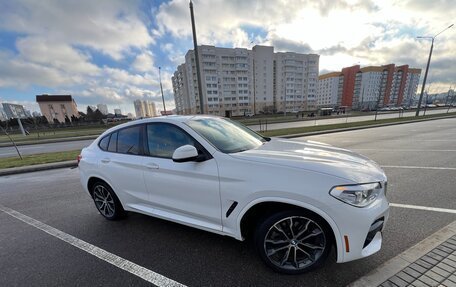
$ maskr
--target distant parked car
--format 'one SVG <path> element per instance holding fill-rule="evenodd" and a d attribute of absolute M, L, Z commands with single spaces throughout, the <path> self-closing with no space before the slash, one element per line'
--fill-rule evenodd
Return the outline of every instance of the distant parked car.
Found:
<path fill-rule="evenodd" d="M 306 272 L 322 265 L 334 245 L 337 262 L 346 262 L 369 256 L 380 250 L 382 242 L 382 233 L 389 214 L 389 205 L 386 197 L 387 179 L 381 168 L 374 162 L 363 156 L 347 150 L 316 142 L 263 137 L 240 124 L 223 118 L 207 116 L 168 116 L 130 122 L 107 130 L 88 147 L 83 149 L 79 158 L 79 171 L 83 188 L 93 200 L 100 214 L 110 221 L 123 217 L 126 211 L 138 212 L 241 240 L 251 239 L 262 260 L 275 271 L 290 274 Z"/>

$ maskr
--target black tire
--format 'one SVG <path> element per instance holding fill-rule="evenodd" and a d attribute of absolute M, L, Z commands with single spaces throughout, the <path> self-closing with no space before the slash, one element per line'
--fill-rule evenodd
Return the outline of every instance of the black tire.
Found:
<path fill-rule="evenodd" d="M 91 193 L 94 203 L 97 209 L 102 216 L 109 220 L 117 220 L 125 217 L 126 213 L 123 208 L 118 198 L 110 186 L 104 182 L 99 181 L 92 185 Z"/>
<path fill-rule="evenodd" d="M 322 266 L 329 255 L 333 242 L 333 237 L 331 229 L 326 222 L 319 217 L 311 213 L 300 210 L 289 210 L 280 212 L 267 216 L 259 224 L 255 232 L 254 241 L 255 247 L 261 258 L 270 268 L 277 272 L 287 274 L 299 274 L 307 272 Z M 290 226 L 293 226 L 293 233 L 291 230 Z"/>

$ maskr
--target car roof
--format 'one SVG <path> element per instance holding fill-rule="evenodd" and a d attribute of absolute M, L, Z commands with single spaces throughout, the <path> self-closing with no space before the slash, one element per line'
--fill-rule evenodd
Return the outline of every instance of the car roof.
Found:
<path fill-rule="evenodd" d="M 218 116 L 206 115 L 167 115 L 169 116 L 164 116 L 149 118 L 135 120 L 112 127 L 104 132 L 101 136 L 102 136 L 111 132 L 119 129 L 122 128 L 139 124 L 158 122 L 163 122 L 174 123 L 178 122 L 183 123 L 188 121 L 192 119 L 194 120 L 198 119 L 211 118 L 222 118 Z"/>

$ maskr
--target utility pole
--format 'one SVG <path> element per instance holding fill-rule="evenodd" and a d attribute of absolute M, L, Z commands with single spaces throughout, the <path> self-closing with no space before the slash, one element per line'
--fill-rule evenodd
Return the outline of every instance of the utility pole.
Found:
<path fill-rule="evenodd" d="M 166 115 L 166 108 L 165 103 L 163 90 L 162 86 L 161 75 L 161 67 L 159 67 L 159 76 L 160 86 L 162 98 L 164 110 L 164 114 Z"/>
<path fill-rule="evenodd" d="M 419 116 L 420 108 L 422 102 L 424 90 L 425 90 L 425 86 L 427 78 L 429 68 L 432 54 L 433 51 L 434 41 L 437 36 L 453 26 L 455 24 L 452 24 L 434 36 L 432 37 L 426 36 L 428 37 L 416 37 L 419 39 L 432 39 L 432 41 L 429 55 L 426 67 L 425 74 L 423 81 L 422 87 L 420 95 L 416 112 L 416 116 Z"/>
<path fill-rule="evenodd" d="M 204 114 L 203 99 L 202 87 L 200 70 L 199 63 L 199 59 L 197 43 L 196 31 L 194 18 L 193 5 L 192 1 L 190 0 L 189 6 L 190 8 L 191 20 L 193 36 L 194 49 L 195 57 L 196 72 L 197 76 L 198 90 L 200 106 L 200 114 Z"/>

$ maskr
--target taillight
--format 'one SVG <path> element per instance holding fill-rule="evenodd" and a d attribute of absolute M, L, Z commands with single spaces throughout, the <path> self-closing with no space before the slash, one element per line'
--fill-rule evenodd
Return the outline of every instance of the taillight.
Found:
<path fill-rule="evenodd" d="M 82 156 L 80 153 L 77 157 L 77 160 L 78 166 L 82 158 Z"/>

